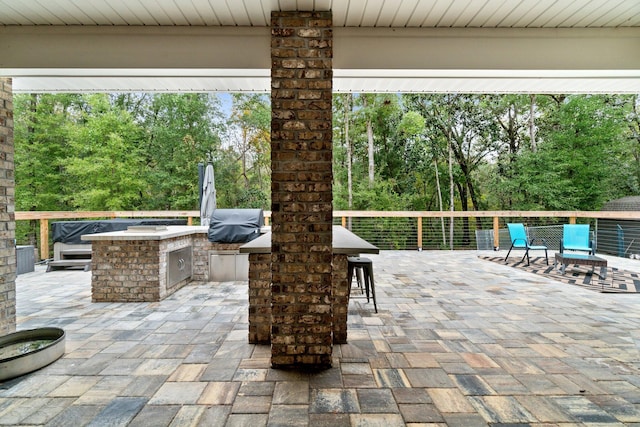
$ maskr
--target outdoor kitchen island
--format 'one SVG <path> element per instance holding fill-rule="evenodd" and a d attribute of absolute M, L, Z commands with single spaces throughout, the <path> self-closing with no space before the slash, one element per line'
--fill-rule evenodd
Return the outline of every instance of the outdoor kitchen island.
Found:
<path fill-rule="evenodd" d="M 215 243 L 208 240 L 208 226 L 141 226 L 119 231 L 82 235 L 82 240 L 92 241 L 92 302 L 151 302 L 160 301 L 191 282 L 206 282 L 210 280 L 210 259 L 213 253 L 221 251 L 236 251 L 242 243 Z"/>
<path fill-rule="evenodd" d="M 249 342 L 257 344 L 267 344 L 271 342 L 271 328 L 272 324 L 271 311 L 272 298 L 271 265 L 271 233 L 269 232 L 240 247 L 240 253 L 249 253 Z M 347 343 L 347 317 L 349 298 L 349 293 L 347 277 L 347 257 L 363 254 L 376 254 L 380 252 L 378 248 L 341 226 L 333 226 L 332 235 L 333 239 L 332 244 L 333 251 L 332 260 L 332 280 L 331 299 L 333 323 L 333 342 L 336 344 Z M 315 295 L 308 295 L 309 301 L 304 301 L 313 307 Z"/>

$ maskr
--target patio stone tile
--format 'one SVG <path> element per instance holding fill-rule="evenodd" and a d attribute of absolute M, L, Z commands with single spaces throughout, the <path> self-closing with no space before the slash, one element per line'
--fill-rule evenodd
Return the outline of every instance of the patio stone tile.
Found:
<path fill-rule="evenodd" d="M 550 397 L 551 400 L 566 413 L 577 421 L 584 423 L 598 423 L 602 424 L 609 423 L 613 423 L 617 422 L 616 418 L 606 412 L 601 408 L 592 402 L 587 397 L 579 396 L 562 396 L 560 397 Z"/>
<path fill-rule="evenodd" d="M 404 354 L 400 353 L 388 353 L 384 356 L 389 360 L 389 364 L 391 368 L 407 368 L 411 367 L 409 362 L 406 358 Z"/>
<path fill-rule="evenodd" d="M 172 427 L 189 427 L 193 426 L 197 421 L 198 423 L 200 418 L 203 414 L 206 407 L 199 405 L 183 405 L 179 410 L 175 417 L 172 421 L 170 425 Z"/>
<path fill-rule="evenodd" d="M 351 425 L 355 426 L 370 427 L 402 427 L 406 425 L 401 415 L 396 413 L 390 413 L 386 414 L 350 414 Z"/>
<path fill-rule="evenodd" d="M 514 397 L 506 396 L 483 396 L 477 397 L 473 396 L 468 398 L 471 403 L 484 419 L 491 423 L 531 423 L 537 421 L 534 416 L 525 409 Z"/>
<path fill-rule="evenodd" d="M 79 426 L 88 425 L 102 409 L 102 407 L 97 405 L 78 405 L 74 404 L 69 406 L 62 411 L 50 421 L 47 424 L 47 426 L 54 427 L 60 427 Z"/>
<path fill-rule="evenodd" d="M 443 422 L 444 420 L 441 414 L 433 404 L 399 404 L 399 410 L 405 422 L 410 423 L 434 423 Z"/>
<path fill-rule="evenodd" d="M 433 387 L 440 388 L 453 387 L 453 384 L 446 372 L 442 369 L 420 368 L 403 369 L 406 376 L 413 387 Z"/>
<path fill-rule="evenodd" d="M 176 359 L 146 359 L 140 364 L 134 372 L 134 375 L 153 375 L 151 376 L 165 375 L 170 376 L 180 365 L 182 360 Z"/>
<path fill-rule="evenodd" d="M 121 395 L 121 393 L 131 382 L 133 378 L 119 376 L 117 377 L 111 376 L 109 377 L 100 377 L 100 380 L 92 387 L 81 395 L 74 404 L 104 405 L 109 403 L 113 399 Z"/>
<path fill-rule="evenodd" d="M 272 396 L 243 396 L 237 395 L 232 407 L 232 414 L 256 414 L 269 413 L 271 406 Z"/>
<path fill-rule="evenodd" d="M 510 375 L 482 375 L 482 379 L 499 395 L 503 394 L 508 395 L 519 394 L 523 394 L 527 393 L 527 388 L 514 377 Z"/>
<path fill-rule="evenodd" d="M 486 382 L 481 376 L 475 375 L 452 375 L 451 377 L 453 381 L 456 385 L 461 391 L 465 395 L 493 395 L 497 394 Z"/>
<path fill-rule="evenodd" d="M 20 420 L 21 424 L 26 425 L 42 425 L 47 423 L 71 405 L 76 399 L 74 398 L 51 398 L 45 400 L 47 404 L 39 407 L 32 407 L 32 411 Z M 2 414 L 2 418 L 4 418 L 5 414 Z"/>
<path fill-rule="evenodd" d="M 310 426 L 319 427 L 351 427 L 351 422 L 349 414 L 341 414 L 343 413 L 335 414 L 320 413 L 316 414 L 312 413 L 309 416 Z"/>
<path fill-rule="evenodd" d="M 595 396 L 589 396 L 589 400 L 617 419 L 625 423 L 640 423 L 640 406 L 631 404 L 631 403 L 621 397 L 609 395 L 597 395 Z"/>
<path fill-rule="evenodd" d="M 51 397 L 78 397 L 90 389 L 101 380 L 101 377 L 95 376 L 79 376 L 75 377 L 72 377 L 59 386 L 47 395 Z"/>
<path fill-rule="evenodd" d="M 208 427 L 223 427 L 225 426 L 231 410 L 231 406 L 211 406 L 207 405 L 200 416 L 198 422 L 197 426 Z"/>
<path fill-rule="evenodd" d="M 367 363 L 342 363 L 340 366 L 343 375 L 371 375 L 372 373 L 370 365 Z"/>
<path fill-rule="evenodd" d="M 274 394 L 275 382 L 261 382 L 249 381 L 241 383 L 238 395 L 245 396 L 271 396 Z"/>
<path fill-rule="evenodd" d="M 267 369 L 237 369 L 233 377 L 233 381 L 266 381 Z"/>
<path fill-rule="evenodd" d="M 208 382 L 197 403 L 208 405 L 232 405 L 240 387 L 240 383 L 236 382 Z"/>
<path fill-rule="evenodd" d="M 108 375 L 132 375 L 142 362 L 143 361 L 138 359 L 132 358 L 121 358 L 115 360 L 104 368 L 99 374 L 103 376 Z"/>
<path fill-rule="evenodd" d="M 401 369 L 374 369 L 373 373 L 376 383 L 380 387 L 392 388 L 405 387 L 411 387 L 409 380 Z"/>
<path fill-rule="evenodd" d="M 137 398 L 119 397 L 110 401 L 102 411 L 100 411 L 88 426 L 91 427 L 95 427 L 109 425 L 115 426 L 120 425 L 127 425 L 145 405 L 148 399 L 143 398 Z"/>
<path fill-rule="evenodd" d="M 185 404 L 195 404 L 198 400 L 206 387 L 206 383 L 202 382 L 165 382 L 160 388 L 151 398 L 149 401 L 150 404 L 160 405 Z"/>
<path fill-rule="evenodd" d="M 340 368 L 332 368 L 316 373 L 312 374 L 309 378 L 311 388 L 338 388 L 343 386 L 343 383 Z"/>
<path fill-rule="evenodd" d="M 304 427 L 309 425 L 308 405 L 273 405 L 268 418 L 268 426 L 273 427 L 297 427 L 295 426 Z"/>
<path fill-rule="evenodd" d="M 121 393 L 121 396 L 142 397 L 152 397 L 162 385 L 167 380 L 168 376 L 148 375 L 150 376 L 134 376 L 131 381 Z"/>
<path fill-rule="evenodd" d="M 169 377 L 167 381 L 183 382 L 194 381 L 198 381 L 204 372 L 207 367 L 207 364 L 181 364 Z"/>
<path fill-rule="evenodd" d="M 273 405 L 285 405 L 308 404 L 310 392 L 309 383 L 304 381 L 279 381 L 275 383 L 275 389 L 273 392 Z"/>
<path fill-rule="evenodd" d="M 393 388 L 392 392 L 397 403 L 400 404 L 417 404 L 432 403 L 431 398 L 425 389 L 419 388 Z"/>
<path fill-rule="evenodd" d="M 552 381 L 548 376 L 542 375 L 515 375 L 514 377 L 528 389 L 531 394 L 538 395 L 561 395 L 566 393 Z"/>
<path fill-rule="evenodd" d="M 478 414 L 473 414 L 460 413 L 456 414 L 442 414 L 447 427 L 487 427 L 489 426 L 485 420 Z M 539 427 L 543 427 L 542 425 Z"/>
<path fill-rule="evenodd" d="M 532 414 L 535 418 L 541 422 L 550 423 L 569 423 L 577 421 L 572 416 L 562 411 L 560 407 L 553 401 L 553 398 L 544 396 L 516 396 L 516 398 L 521 405 Z"/>
<path fill-rule="evenodd" d="M 13 401 L 7 400 L 0 400 L 0 423 L 4 425 L 13 425 L 20 424 L 20 421 L 30 416 L 34 412 L 40 410 L 53 399 L 43 398 L 30 399 L 24 398 L 22 399 L 14 399 Z"/>
<path fill-rule="evenodd" d="M 355 413 L 360 412 L 357 395 L 355 389 L 313 389 L 311 392 L 309 413 Z"/>
<path fill-rule="evenodd" d="M 438 362 L 431 354 L 427 353 L 403 353 L 411 368 L 438 368 L 441 366 Z"/>
<path fill-rule="evenodd" d="M 259 427 L 266 426 L 268 421 L 268 414 L 230 414 L 225 427 Z"/>
<path fill-rule="evenodd" d="M 493 360 L 485 354 L 463 353 L 462 356 L 465 361 L 472 367 L 475 369 L 490 368 L 500 368 L 500 366 Z"/>
<path fill-rule="evenodd" d="M 398 413 L 398 407 L 390 389 L 361 389 L 356 390 L 360 407 L 361 413 Z"/>
<path fill-rule="evenodd" d="M 351 388 L 373 388 L 378 386 L 372 373 L 371 375 L 342 375 L 343 383 L 344 387 Z"/>
<path fill-rule="evenodd" d="M 128 427 L 138 427 L 161 426 L 168 426 L 174 418 L 182 405 L 148 405 L 143 408 L 127 426 Z"/>
<path fill-rule="evenodd" d="M 219 344 L 196 344 L 191 346 L 189 355 L 186 356 L 184 360 L 185 363 L 208 363 L 211 361 L 211 357 L 217 352 L 220 346 Z"/>
<path fill-rule="evenodd" d="M 462 393 L 456 388 L 431 388 L 427 390 L 438 410 L 442 413 L 471 413 L 475 412 L 473 407 Z"/>

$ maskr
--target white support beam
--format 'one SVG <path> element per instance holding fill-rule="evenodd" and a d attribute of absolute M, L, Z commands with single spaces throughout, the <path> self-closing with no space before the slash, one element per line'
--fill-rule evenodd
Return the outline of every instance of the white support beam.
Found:
<path fill-rule="evenodd" d="M 375 28 L 334 28 L 334 90 L 338 92 L 363 92 L 590 93 L 640 93 L 640 28 L 555 29 Z M 270 29 L 265 27 L 0 27 L 0 76 L 14 76 L 14 92 L 149 91 L 189 91 L 268 92 L 270 88 Z"/>

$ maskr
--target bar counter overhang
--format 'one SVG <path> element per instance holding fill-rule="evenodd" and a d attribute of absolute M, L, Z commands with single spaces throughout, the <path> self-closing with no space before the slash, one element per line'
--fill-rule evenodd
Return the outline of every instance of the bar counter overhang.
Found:
<path fill-rule="evenodd" d="M 266 344 L 271 343 L 271 329 L 272 325 L 271 310 L 272 297 L 271 268 L 271 233 L 267 232 L 258 238 L 240 247 L 240 253 L 249 253 L 249 343 Z M 363 254 L 376 254 L 380 252 L 378 248 L 341 226 L 333 226 L 332 247 L 332 288 L 331 293 L 333 344 L 347 343 L 347 318 L 349 299 L 349 294 L 347 272 L 347 257 Z"/>

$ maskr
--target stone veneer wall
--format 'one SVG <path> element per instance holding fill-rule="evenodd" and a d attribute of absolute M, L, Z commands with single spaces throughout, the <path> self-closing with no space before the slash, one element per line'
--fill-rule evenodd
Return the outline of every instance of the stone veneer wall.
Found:
<path fill-rule="evenodd" d="M 13 109 L 12 82 L 11 78 L 0 78 L 0 336 L 15 331 L 16 325 L 16 290 L 15 286 L 16 274 L 15 228 L 15 201 L 13 123 Z"/>
<path fill-rule="evenodd" d="M 271 94 L 272 116 L 271 128 L 272 182 L 272 296 L 271 363 L 273 367 L 302 366 L 331 367 L 332 356 L 332 158 L 332 12 L 296 12 L 271 12 Z"/>

